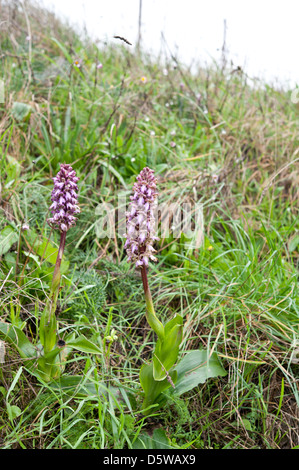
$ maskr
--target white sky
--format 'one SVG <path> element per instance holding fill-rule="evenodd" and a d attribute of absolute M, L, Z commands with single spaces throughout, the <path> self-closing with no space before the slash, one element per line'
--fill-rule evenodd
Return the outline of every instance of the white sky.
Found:
<path fill-rule="evenodd" d="M 226 41 L 229 52 L 229 58 L 233 59 L 234 64 L 244 66 L 250 76 L 259 76 L 271 81 L 277 78 L 282 82 L 289 82 L 292 87 L 299 85 L 299 0 L 178 0 L 142 0 L 142 36 L 144 49 L 159 52 L 161 45 L 161 34 L 162 30 L 170 49 L 184 62 L 188 64 L 194 59 L 206 62 L 209 58 L 218 59 L 223 41 L 224 19 L 226 19 L 227 27 Z M 131 43 L 136 44 L 138 28 L 139 0 L 41 0 L 41 3 L 79 25 L 85 24 L 89 34 L 102 40 L 108 39 L 114 42 L 113 35 L 125 36 Z"/>

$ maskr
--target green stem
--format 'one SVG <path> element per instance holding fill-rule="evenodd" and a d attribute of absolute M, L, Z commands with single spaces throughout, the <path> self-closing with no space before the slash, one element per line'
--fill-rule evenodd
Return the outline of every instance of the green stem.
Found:
<path fill-rule="evenodd" d="M 66 232 L 64 231 L 62 232 L 61 233 L 60 244 L 57 256 L 56 261 L 55 267 L 52 280 L 51 293 L 52 293 L 57 290 L 57 288 L 60 284 L 60 280 L 61 276 L 60 272 L 60 268 L 65 247 L 66 237 Z"/>
<path fill-rule="evenodd" d="M 51 319 L 55 314 L 57 302 L 60 286 L 61 274 L 60 269 L 63 255 L 65 247 L 66 237 L 66 231 L 61 232 L 60 244 L 57 256 L 56 261 L 55 267 L 53 275 L 51 288 L 50 293 L 50 298 L 48 315 L 48 321 L 51 321 Z"/>
<path fill-rule="evenodd" d="M 52 281 L 50 293 L 48 301 L 46 304 L 45 309 L 42 315 L 40 323 L 40 340 L 43 345 L 45 354 L 49 353 L 53 348 L 56 344 L 56 338 L 57 322 L 55 313 L 60 286 L 60 282 L 61 276 L 60 268 L 64 251 L 66 238 L 66 233 L 64 230 L 61 234 L 60 243 L 55 266 Z"/>
<path fill-rule="evenodd" d="M 145 266 L 142 266 L 141 271 L 143 286 L 145 295 L 146 307 L 147 314 L 146 315 L 147 320 L 152 329 L 154 330 L 160 340 L 163 341 L 164 337 L 164 327 L 162 323 L 158 319 L 155 313 L 154 307 L 151 294 L 149 287 L 146 268 Z"/>

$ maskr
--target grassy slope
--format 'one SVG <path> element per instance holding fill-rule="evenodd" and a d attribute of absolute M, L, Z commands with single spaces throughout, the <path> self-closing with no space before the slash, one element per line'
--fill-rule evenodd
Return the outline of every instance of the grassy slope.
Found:
<path fill-rule="evenodd" d="M 143 420 L 139 414 L 125 406 L 115 411 L 109 400 L 92 400 L 57 394 L 36 382 L 24 369 L 15 385 L 13 378 L 22 364 L 11 348 L 6 344 L 6 361 L 2 368 L 0 430 L 1 447 L 55 447 L 119 448 L 130 447 L 140 433 L 162 427 L 174 445 L 186 448 L 286 448 L 298 446 L 298 308 L 298 107 L 291 103 L 289 94 L 249 80 L 244 73 L 218 69 L 200 70 L 194 75 L 170 58 L 165 68 L 149 57 L 136 55 L 133 48 L 115 42 L 99 49 L 88 41 L 82 42 L 72 30 L 47 13 L 28 5 L 25 14 L 13 6 L 7 7 L 1 2 L 1 20 L 5 20 L 1 33 L 1 74 L 5 83 L 5 103 L 0 106 L 1 171 L 0 229 L 12 227 L 11 242 L 0 258 L 1 298 L 1 318 L 11 322 L 12 315 L 19 315 L 28 336 L 34 338 L 35 316 L 44 303 L 53 267 L 38 253 L 32 254 L 19 228 L 25 221 L 41 243 L 49 238 L 55 246 L 57 239 L 46 224 L 52 179 L 62 162 L 71 163 L 80 177 L 80 203 L 82 211 L 76 227 L 68 233 L 65 288 L 61 291 L 59 319 L 63 330 L 81 331 L 101 344 L 107 327 L 116 329 L 118 339 L 111 347 L 110 361 L 100 362 L 90 355 L 74 354 L 66 367 L 65 375 L 86 374 L 94 380 L 119 380 L 132 389 L 138 389 L 138 370 L 151 351 L 153 340 L 144 318 L 144 305 L 140 277 L 126 262 L 122 240 L 115 232 L 111 238 L 99 239 L 94 225 L 96 208 L 100 202 L 117 207 L 120 194 L 128 194 L 136 175 L 146 164 L 155 170 L 159 178 L 160 202 L 167 204 L 175 201 L 202 204 L 204 219 L 204 243 L 198 249 L 188 248 L 186 239 L 169 236 L 157 244 L 159 262 L 151 268 L 150 283 L 157 312 L 163 321 L 178 312 L 185 317 L 184 348 L 214 347 L 228 373 L 227 377 L 210 381 L 189 393 L 150 420 Z M 19 416 L 11 421 L 7 419 L 7 403 L 19 407 Z M 80 287 L 95 285 L 76 294 L 75 283 Z M 83 60 L 80 69 L 72 66 L 76 59 Z"/>

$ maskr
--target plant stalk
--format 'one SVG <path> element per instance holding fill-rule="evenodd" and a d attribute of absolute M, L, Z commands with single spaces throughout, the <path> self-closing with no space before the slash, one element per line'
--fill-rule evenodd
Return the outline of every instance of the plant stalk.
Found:
<path fill-rule="evenodd" d="M 54 347 L 56 344 L 56 338 L 57 322 L 55 313 L 59 291 L 60 286 L 61 274 L 60 269 L 65 246 L 66 236 L 66 231 L 62 231 L 61 234 L 60 243 L 55 265 L 52 281 L 49 299 L 46 304 L 45 309 L 42 315 L 40 323 L 40 338 L 43 345 L 45 354 L 49 353 Z"/>
<path fill-rule="evenodd" d="M 145 295 L 146 307 L 146 317 L 148 322 L 151 327 L 155 332 L 160 340 L 163 341 L 164 337 L 164 327 L 162 323 L 158 319 L 155 313 L 154 307 L 150 290 L 148 282 L 147 271 L 146 267 L 142 265 L 141 272 L 143 286 Z"/>

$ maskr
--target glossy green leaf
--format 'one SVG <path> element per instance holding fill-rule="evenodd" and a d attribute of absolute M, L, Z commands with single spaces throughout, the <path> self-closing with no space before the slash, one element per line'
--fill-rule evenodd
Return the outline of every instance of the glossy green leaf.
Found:
<path fill-rule="evenodd" d="M 83 336 L 79 336 L 79 337 L 67 342 L 67 346 L 79 351 L 94 354 L 102 354 L 102 351 L 99 346 L 98 346 Z"/>
<path fill-rule="evenodd" d="M 195 350 L 187 353 L 179 363 L 177 364 L 176 369 L 178 376 L 175 388 L 170 391 L 171 395 L 179 396 L 188 391 L 205 382 L 209 378 L 228 375 L 227 373 L 220 363 L 215 352 L 209 357 L 209 351 L 205 350 Z"/>
<path fill-rule="evenodd" d="M 140 374 L 140 382 L 145 394 L 143 405 L 144 413 L 145 415 L 150 413 L 155 407 L 147 409 L 153 405 L 161 406 L 165 399 L 165 397 L 160 395 L 171 386 L 170 381 L 166 378 L 161 381 L 156 381 L 153 376 L 153 363 L 149 364 L 145 364 L 141 367 Z M 177 372 L 172 370 L 169 375 L 173 383 L 175 383 L 177 379 Z"/>
<path fill-rule="evenodd" d="M 164 330 L 164 339 L 162 342 L 159 338 L 157 341 L 153 359 L 154 369 L 154 379 L 158 381 L 164 380 L 167 376 L 166 372 L 168 372 L 173 366 L 176 363 L 178 356 L 180 344 L 182 340 L 183 328 L 183 320 L 181 316 L 177 315 L 166 324 Z"/>

